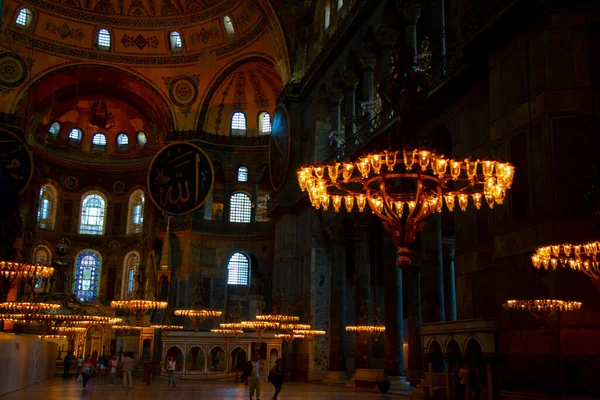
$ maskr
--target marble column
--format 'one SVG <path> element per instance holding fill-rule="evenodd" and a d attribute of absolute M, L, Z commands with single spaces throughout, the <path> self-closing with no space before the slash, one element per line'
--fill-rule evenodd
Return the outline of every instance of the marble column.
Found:
<path fill-rule="evenodd" d="M 431 0 L 432 22 L 432 37 L 430 38 L 433 64 L 436 64 L 442 61 L 446 53 L 445 38 L 445 0 Z"/>
<path fill-rule="evenodd" d="M 343 90 L 336 87 L 332 87 L 329 92 L 330 101 L 331 107 L 331 132 L 335 132 L 336 136 L 341 134 L 341 105 L 344 98 Z M 335 141 L 332 145 L 333 148 L 339 148 L 343 144 L 339 141 Z M 343 136 L 339 136 L 340 140 Z"/>
<path fill-rule="evenodd" d="M 381 47 L 382 60 L 380 65 L 382 78 L 390 74 L 392 70 L 393 59 L 392 58 L 392 52 L 398 38 L 398 34 L 395 30 L 388 27 L 382 27 L 377 34 Z"/>
<path fill-rule="evenodd" d="M 419 264 L 423 277 L 423 284 L 422 288 L 423 294 L 422 300 L 423 304 L 423 321 L 427 323 L 445 321 L 444 282 L 444 272 L 442 260 L 442 246 L 441 213 L 435 213 L 427 218 L 421 236 L 421 255 L 419 259 Z"/>
<path fill-rule="evenodd" d="M 423 5 L 419 0 L 410 0 L 403 2 L 403 8 L 405 31 L 405 45 L 412 47 L 413 52 L 416 54 L 418 48 L 417 37 L 417 24 L 420 17 Z"/>
<path fill-rule="evenodd" d="M 374 98 L 374 90 L 375 86 L 374 79 L 374 68 L 377 63 L 376 55 L 369 51 L 363 50 L 360 56 L 360 60 L 363 70 L 362 93 L 362 101 L 368 103 L 367 109 L 365 111 L 365 117 L 366 121 L 370 121 L 374 116 L 374 110 L 372 104 L 371 104 Z"/>
<path fill-rule="evenodd" d="M 355 302 L 354 306 L 355 316 L 355 322 L 357 325 L 364 316 L 363 301 L 367 303 L 369 323 L 372 323 L 371 312 L 375 305 L 373 301 L 371 277 L 371 242 L 369 228 L 369 216 L 364 214 L 354 214 L 354 268 Z M 370 368 L 372 359 L 372 341 L 368 339 L 367 343 L 357 334 L 355 334 L 355 368 Z"/>
<path fill-rule="evenodd" d="M 232 181 L 230 180 L 226 180 L 225 183 L 224 187 L 223 210 L 223 222 L 227 223 L 230 219 L 230 202 L 232 194 Z"/>
<path fill-rule="evenodd" d="M 251 223 L 252 222 L 256 222 L 257 214 L 258 191 L 259 182 L 255 182 L 253 183 L 252 200 Z"/>
<path fill-rule="evenodd" d="M 408 369 L 412 371 L 422 371 L 424 367 L 423 360 L 422 329 L 421 304 L 421 272 L 418 266 L 414 265 L 410 265 L 409 267 L 405 268 L 404 272 L 406 276 L 406 297 L 408 301 L 408 305 L 407 309 L 408 313 Z"/>
<path fill-rule="evenodd" d="M 345 107 L 345 129 L 346 141 L 347 145 L 353 139 L 355 132 L 355 105 L 356 101 L 355 96 L 355 91 L 358 84 L 358 76 L 352 71 L 347 70 L 344 74 Z"/>
<path fill-rule="evenodd" d="M 444 277 L 444 292 L 446 319 L 450 321 L 455 321 L 457 318 L 456 293 L 455 272 L 455 253 L 454 238 L 449 237 L 442 239 L 443 253 Z"/>

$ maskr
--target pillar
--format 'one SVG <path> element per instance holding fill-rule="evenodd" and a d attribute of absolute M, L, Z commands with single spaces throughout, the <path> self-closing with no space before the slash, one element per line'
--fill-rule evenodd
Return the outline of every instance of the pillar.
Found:
<path fill-rule="evenodd" d="M 346 231 L 341 221 L 330 221 L 326 226 L 330 244 L 330 256 L 329 260 L 330 270 L 330 291 L 329 324 L 330 328 L 329 337 L 329 371 L 345 371 L 348 367 L 341 361 L 346 359 L 344 348 L 346 335 L 345 326 L 347 325 L 346 316 L 346 239 L 347 241 Z"/>
<path fill-rule="evenodd" d="M 436 64 L 442 61 L 446 53 L 445 38 L 445 0 L 431 0 L 432 22 L 432 37 L 430 38 L 433 64 Z"/>
<path fill-rule="evenodd" d="M 252 222 L 256 222 L 257 216 L 257 211 L 258 193 L 258 189 L 259 183 L 255 182 L 253 183 L 252 200 L 251 223 Z"/>
<path fill-rule="evenodd" d="M 404 319 L 403 310 L 403 273 L 401 269 L 397 267 L 396 259 L 397 255 L 397 248 L 393 242 L 390 235 L 384 232 L 385 265 L 383 266 L 384 288 L 384 322 L 386 330 L 384 334 L 385 348 L 385 366 L 387 373 L 390 377 L 400 377 L 404 376 L 404 334 L 403 323 Z"/>
<path fill-rule="evenodd" d="M 355 118 L 355 102 L 356 104 L 355 93 L 356 87 L 358 84 L 358 78 L 353 71 L 346 71 L 344 74 L 345 107 L 345 127 L 346 143 L 349 143 L 353 139 L 355 132 L 355 126 L 354 122 Z"/>
<path fill-rule="evenodd" d="M 444 297 L 446 305 L 445 309 L 446 315 L 446 319 L 450 321 L 455 321 L 457 318 L 456 293 L 455 274 L 455 253 L 454 238 L 443 238 L 442 246 L 444 272 L 443 270 L 445 284 Z"/>
<path fill-rule="evenodd" d="M 453 389 L 452 391 L 453 386 L 451 374 L 451 372 L 452 374 L 450 361 L 446 358 L 445 359 L 445 373 L 446 395 L 446 399 L 449 400 L 453 400 L 454 396 L 453 395 Z"/>
<path fill-rule="evenodd" d="M 413 52 L 417 53 L 416 52 L 418 48 L 417 39 L 417 24 L 420 17 L 423 5 L 420 1 L 416 0 L 409 0 L 404 2 L 403 3 L 403 8 L 405 31 L 405 45 L 412 47 Z"/>
<path fill-rule="evenodd" d="M 493 375 L 493 367 L 492 362 L 493 361 L 489 360 L 486 364 L 487 389 L 488 393 L 488 400 L 494 400 L 495 396 L 493 382 L 494 382 Z"/>
<path fill-rule="evenodd" d="M 354 214 L 355 221 L 354 226 L 354 276 L 355 300 L 354 305 L 355 323 L 358 324 L 363 316 L 363 302 L 367 302 L 369 323 L 372 323 L 371 312 L 375 305 L 373 301 L 371 278 L 371 244 L 369 228 L 369 216 L 364 214 Z M 368 340 L 366 344 L 359 334 L 354 334 L 355 342 L 355 368 L 370 368 L 372 359 L 372 341 Z"/>
<path fill-rule="evenodd" d="M 374 98 L 374 90 L 375 86 L 374 79 L 374 68 L 377 62 L 377 59 L 375 55 L 369 51 L 363 50 L 360 56 L 360 60 L 363 70 L 362 95 L 362 100 L 368 104 L 365 110 L 365 117 L 366 121 L 370 121 L 375 116 L 372 102 Z"/>
<path fill-rule="evenodd" d="M 428 390 L 429 398 L 432 399 L 434 398 L 434 377 L 433 364 L 430 362 L 428 362 Z"/>
<path fill-rule="evenodd" d="M 226 180 L 225 183 L 224 191 L 223 206 L 223 222 L 227 223 L 230 219 L 230 202 L 232 194 L 232 181 L 230 180 Z"/>
<path fill-rule="evenodd" d="M 423 305 L 423 321 L 427 323 L 445 321 L 444 284 L 444 272 L 442 260 L 442 248 L 441 213 L 435 213 L 425 220 L 424 228 L 421 234 L 421 255 L 419 263 L 423 277 L 422 295 Z"/>
<path fill-rule="evenodd" d="M 408 345 L 409 349 L 408 368 L 412 371 L 422 371 L 424 366 L 423 361 L 422 328 L 421 305 L 421 273 L 420 268 L 414 265 L 410 265 L 405 271 L 406 275 L 406 286 L 407 290 L 406 297 L 408 300 Z"/>
<path fill-rule="evenodd" d="M 343 133 L 341 131 L 341 105 L 344 98 L 344 93 L 340 88 L 334 87 L 330 89 L 329 93 L 331 108 L 331 132 L 340 137 L 341 139 Z M 333 148 L 338 148 L 342 144 L 338 141 L 336 141 Z"/>
<path fill-rule="evenodd" d="M 380 66 L 381 72 L 382 77 L 385 77 L 391 73 L 393 61 L 392 56 L 392 52 L 395 45 L 398 37 L 398 32 L 388 27 L 382 27 L 377 34 L 381 47 L 382 61 Z"/>

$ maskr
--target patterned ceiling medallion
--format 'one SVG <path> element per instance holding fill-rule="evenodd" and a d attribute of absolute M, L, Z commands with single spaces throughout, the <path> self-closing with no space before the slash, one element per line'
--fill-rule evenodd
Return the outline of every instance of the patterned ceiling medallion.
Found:
<path fill-rule="evenodd" d="M 77 186 L 78 182 L 76 178 L 74 177 L 67 177 L 65 180 L 65 186 L 70 189 L 75 189 Z"/>
<path fill-rule="evenodd" d="M 120 244 L 118 241 L 114 240 L 109 243 L 109 249 L 112 253 L 117 252 L 120 248 Z"/>
<path fill-rule="evenodd" d="M 21 84 L 25 79 L 27 75 L 27 67 L 25 61 L 20 57 L 7 54 L 0 55 L 0 85 L 7 87 L 15 87 Z"/>
<path fill-rule="evenodd" d="M 124 192 L 125 186 L 124 182 L 120 181 L 116 181 L 113 186 L 113 190 L 118 193 L 120 193 Z"/>
<path fill-rule="evenodd" d="M 183 108 L 189 107 L 196 101 L 198 94 L 198 75 L 191 76 L 193 77 L 184 76 L 177 78 L 171 80 L 169 84 L 169 93 L 171 101 L 176 105 Z"/>

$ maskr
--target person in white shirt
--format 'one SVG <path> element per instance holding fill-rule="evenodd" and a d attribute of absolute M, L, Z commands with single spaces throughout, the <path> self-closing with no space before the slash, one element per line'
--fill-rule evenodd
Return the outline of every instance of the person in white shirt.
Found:
<path fill-rule="evenodd" d="M 174 356 L 170 356 L 170 357 L 167 364 L 168 376 L 168 385 L 171 386 L 175 387 L 175 378 L 176 362 Z"/>
<path fill-rule="evenodd" d="M 258 355 L 255 355 L 252 359 L 252 371 L 249 377 L 249 390 L 250 400 L 252 400 L 255 390 L 256 392 L 257 400 L 260 400 L 260 370 L 261 368 Z"/>

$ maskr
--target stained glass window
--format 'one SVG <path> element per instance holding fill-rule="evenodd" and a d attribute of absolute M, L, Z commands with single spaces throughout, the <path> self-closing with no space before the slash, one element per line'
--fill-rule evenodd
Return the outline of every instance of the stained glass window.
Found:
<path fill-rule="evenodd" d="M 145 197 L 142 190 L 137 190 L 130 195 L 129 208 L 129 213 L 127 231 L 128 234 L 139 233 L 143 231 L 144 209 Z"/>
<path fill-rule="evenodd" d="M 250 263 L 248 257 L 241 253 L 235 252 L 231 257 L 228 263 L 228 284 L 233 285 L 249 285 Z"/>
<path fill-rule="evenodd" d="M 124 277 L 123 281 L 124 285 L 122 292 L 122 298 L 129 298 L 133 295 L 135 274 L 140 262 L 140 258 L 139 253 L 135 252 L 131 252 L 125 257 L 124 270 Z"/>
<path fill-rule="evenodd" d="M 92 146 L 94 150 L 98 150 L 102 151 L 106 150 L 107 141 L 105 135 L 101 133 L 97 133 L 93 136 L 92 141 Z"/>
<path fill-rule="evenodd" d="M 269 113 L 265 112 L 263 112 L 259 114 L 259 134 L 262 135 L 266 135 L 271 133 L 271 119 Z"/>
<path fill-rule="evenodd" d="M 238 182 L 247 182 L 248 180 L 248 168 L 244 166 L 240 166 L 238 169 L 237 178 Z"/>
<path fill-rule="evenodd" d="M 75 268 L 74 291 L 76 297 L 83 302 L 93 302 L 97 301 L 102 259 L 99 253 L 93 250 L 88 249 L 80 252 L 76 258 Z"/>
<path fill-rule="evenodd" d="M 104 228 L 106 205 L 105 199 L 98 193 L 91 193 L 84 195 L 81 208 L 80 224 L 79 231 L 80 234 L 98 235 L 104 235 Z"/>
<path fill-rule="evenodd" d="M 252 206 L 250 198 L 248 195 L 242 192 L 237 192 L 232 195 L 230 202 L 230 221 L 233 222 L 247 223 L 251 222 L 251 210 Z"/>
<path fill-rule="evenodd" d="M 246 136 L 246 116 L 241 112 L 235 112 L 232 117 L 231 124 L 231 136 Z"/>
<path fill-rule="evenodd" d="M 69 134 L 69 139 L 79 142 L 81 140 L 82 134 L 81 130 L 77 129 L 78 128 L 73 128 Z"/>
<path fill-rule="evenodd" d="M 170 33 L 170 38 L 171 50 L 177 50 L 182 48 L 182 44 L 181 35 L 177 32 L 175 31 Z"/>
<path fill-rule="evenodd" d="M 56 191 L 52 186 L 48 185 L 43 185 L 40 191 L 38 208 L 37 213 L 37 222 L 39 228 L 50 229 L 54 229 L 57 201 L 57 195 Z"/>
<path fill-rule="evenodd" d="M 140 149 L 144 148 L 147 142 L 147 138 L 144 132 L 138 132 L 137 136 L 139 147 Z"/>

